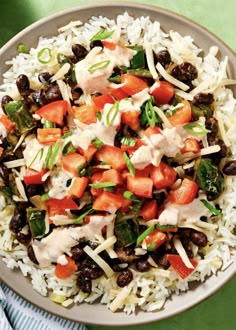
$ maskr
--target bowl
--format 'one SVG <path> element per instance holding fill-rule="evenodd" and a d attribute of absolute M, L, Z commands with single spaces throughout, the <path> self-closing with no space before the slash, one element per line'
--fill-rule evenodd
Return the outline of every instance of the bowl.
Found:
<path fill-rule="evenodd" d="M 83 323 L 89 324 L 110 326 L 139 325 L 161 320 L 183 312 L 211 296 L 236 274 L 236 250 L 232 257 L 233 263 L 224 271 L 220 271 L 215 275 L 210 276 L 205 282 L 191 284 L 191 289 L 186 293 L 182 293 L 179 295 L 174 295 L 167 300 L 163 309 L 157 312 L 148 312 L 138 311 L 138 313 L 127 315 L 122 312 L 113 313 L 105 306 L 97 303 L 89 305 L 85 303 L 66 309 L 57 304 L 53 303 L 50 299 L 42 296 L 33 290 L 29 280 L 22 275 L 19 271 L 8 269 L 3 261 L 0 259 L 0 276 L 2 281 L 19 295 L 31 303 L 48 312 L 64 318 Z M 39 36 L 45 36 L 49 37 L 57 34 L 58 27 L 65 26 L 69 21 L 80 20 L 85 23 L 92 15 L 98 16 L 100 15 L 112 18 L 126 11 L 132 16 L 136 17 L 143 16 L 149 16 L 151 20 L 157 20 L 161 23 L 162 29 L 168 31 L 172 29 L 177 31 L 182 35 L 190 35 L 198 46 L 204 50 L 208 50 L 210 46 L 214 45 L 219 48 L 221 56 L 229 56 L 228 74 L 231 78 L 236 77 L 236 68 L 234 64 L 236 60 L 236 54 L 222 41 L 210 32 L 194 22 L 182 16 L 170 11 L 154 6 L 139 3 L 119 2 L 107 2 L 81 6 L 64 10 L 55 14 L 40 20 L 25 29 L 10 40 L 0 51 L 0 78 L 7 69 L 5 61 L 15 56 L 17 46 L 20 42 L 24 42 L 29 47 L 35 46 Z"/>

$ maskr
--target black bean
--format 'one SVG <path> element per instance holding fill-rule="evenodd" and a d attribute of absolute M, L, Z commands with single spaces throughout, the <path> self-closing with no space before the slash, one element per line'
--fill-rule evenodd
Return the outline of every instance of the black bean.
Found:
<path fill-rule="evenodd" d="M 228 162 L 224 165 L 223 170 L 222 170 L 225 175 L 236 175 L 236 160 L 232 160 Z"/>
<path fill-rule="evenodd" d="M 187 228 L 179 228 L 178 231 L 177 235 L 178 234 L 180 239 L 183 244 L 188 244 L 190 241 L 191 229 Z"/>
<path fill-rule="evenodd" d="M 184 244 L 184 248 L 188 257 L 191 258 L 193 258 L 193 253 L 191 244 Z"/>
<path fill-rule="evenodd" d="M 62 98 L 60 90 L 58 85 L 57 84 L 53 85 L 55 84 L 51 85 L 49 85 L 49 87 L 47 91 L 45 93 L 45 101 L 48 103 L 55 102 L 53 101 L 61 100 Z"/>
<path fill-rule="evenodd" d="M 101 40 L 94 40 L 96 41 L 92 41 L 90 44 L 90 47 L 91 49 L 95 47 L 102 47 L 103 49 L 103 45 Z"/>
<path fill-rule="evenodd" d="M 142 272 L 146 272 L 150 270 L 150 265 L 147 260 L 145 260 L 139 259 L 141 260 L 137 260 L 136 265 L 136 267 L 137 271 Z"/>
<path fill-rule="evenodd" d="M 188 82 L 193 80 L 197 78 L 198 75 L 197 70 L 195 66 L 188 62 L 184 62 L 180 64 L 173 68 L 172 73 L 171 71 L 172 76 L 181 81 Z"/>
<path fill-rule="evenodd" d="M 34 250 L 32 246 L 33 245 L 28 245 L 27 249 L 27 253 L 29 258 L 34 264 L 38 264 L 38 261 L 35 255 Z"/>
<path fill-rule="evenodd" d="M 216 192 L 207 191 L 207 195 L 206 193 L 207 197 L 208 202 L 209 201 L 213 201 L 217 199 L 219 195 L 219 194 L 220 193 Z"/>
<path fill-rule="evenodd" d="M 90 294 L 92 290 L 92 282 L 90 278 L 88 278 L 81 273 L 78 276 L 77 281 L 76 283 L 78 288 L 82 290 L 81 291 L 85 293 Z"/>
<path fill-rule="evenodd" d="M 18 242 L 26 246 L 28 246 L 31 240 L 31 233 L 25 234 L 21 232 L 17 232 L 15 236 Z"/>
<path fill-rule="evenodd" d="M 5 109 L 5 105 L 14 100 L 8 95 L 4 95 L 6 96 L 3 96 L 1 102 L 1 106 L 3 110 Z"/>
<path fill-rule="evenodd" d="M 86 277 L 92 279 L 96 279 L 102 276 L 103 274 L 103 270 L 99 267 L 97 265 L 91 264 L 89 265 L 82 265 L 82 267 L 80 267 L 81 273 Z"/>
<path fill-rule="evenodd" d="M 80 260 L 84 259 L 85 255 L 85 251 L 84 253 L 83 248 L 77 245 L 77 246 L 72 247 L 71 251 L 72 257 L 73 260 L 78 261 L 82 261 Z"/>
<path fill-rule="evenodd" d="M 193 230 L 192 229 L 191 236 L 191 241 L 196 245 L 199 247 L 203 247 L 207 245 L 207 237 L 204 233 Z"/>
<path fill-rule="evenodd" d="M 167 258 L 167 255 L 165 254 L 161 256 L 160 256 L 157 261 L 157 264 L 163 268 L 164 269 L 168 269 L 170 266 L 170 264 Z"/>
<path fill-rule="evenodd" d="M 199 104 L 208 105 L 212 104 L 214 100 L 214 97 L 212 93 L 198 93 L 198 94 L 194 96 L 193 104 L 194 103 Z"/>
<path fill-rule="evenodd" d="M 220 140 L 217 140 L 216 143 L 217 144 L 220 146 L 220 150 L 217 152 L 211 154 L 210 156 L 213 161 L 213 164 L 218 165 L 222 158 L 225 158 L 227 155 L 227 147 L 223 141 L 223 140 L 218 139 Z"/>
<path fill-rule="evenodd" d="M 5 185 L 8 186 L 9 184 L 9 174 L 10 174 L 8 169 L 4 164 L 0 164 L 0 177 Z"/>
<path fill-rule="evenodd" d="M 72 45 L 72 51 L 75 56 L 78 59 L 76 60 L 81 60 L 85 58 L 88 53 L 87 49 L 83 46 L 80 44 L 76 44 Z"/>
<path fill-rule="evenodd" d="M 39 81 L 43 84 L 48 84 L 50 79 L 52 76 L 52 74 L 48 72 L 41 72 L 43 73 L 39 73 L 38 78 Z"/>
<path fill-rule="evenodd" d="M 42 88 L 41 90 L 37 90 L 32 93 L 31 95 L 32 101 L 36 104 L 41 107 L 47 103 L 45 99 L 45 92 Z"/>
<path fill-rule="evenodd" d="M 117 278 L 117 285 L 120 287 L 124 287 L 128 285 L 133 279 L 133 272 L 132 274 L 131 270 L 127 269 L 123 271 L 122 271 Z"/>
<path fill-rule="evenodd" d="M 27 76 L 23 74 L 22 74 L 18 76 L 16 80 L 16 85 L 18 90 L 20 94 L 20 95 L 24 96 L 28 96 L 30 93 L 30 84 L 29 80 Z"/>
<path fill-rule="evenodd" d="M 121 260 L 118 258 L 112 258 L 114 259 L 110 259 L 109 265 L 110 265 L 113 270 L 113 271 L 118 272 L 120 272 L 128 268 L 129 264 L 130 263 L 125 262 L 127 263 L 125 263 Z M 123 264 L 122 266 L 122 268 L 120 265 Z M 123 267 L 124 266 L 125 264 L 125 267 Z"/>
<path fill-rule="evenodd" d="M 171 57 L 169 52 L 167 51 L 169 50 L 161 50 L 163 51 L 159 51 L 156 55 L 155 53 L 154 59 L 155 57 L 155 65 L 158 61 L 165 69 L 171 62 Z"/>
<path fill-rule="evenodd" d="M 155 194 L 155 198 L 157 202 L 158 206 L 161 206 L 164 202 L 166 198 L 166 195 L 164 191 L 160 192 L 159 192 Z"/>
<path fill-rule="evenodd" d="M 26 213 L 25 209 L 22 209 L 17 206 L 16 205 L 13 216 L 10 221 L 9 228 L 12 232 L 16 233 L 20 231 L 25 226 L 26 222 Z"/>
<path fill-rule="evenodd" d="M 195 172 L 194 167 L 189 167 L 191 168 L 187 168 L 184 170 L 186 175 L 192 177 L 194 176 Z"/>
<path fill-rule="evenodd" d="M 31 185 L 27 185 L 26 188 L 27 197 L 29 198 L 36 195 L 40 195 L 44 194 L 44 186 L 41 184 L 29 184 Z"/>

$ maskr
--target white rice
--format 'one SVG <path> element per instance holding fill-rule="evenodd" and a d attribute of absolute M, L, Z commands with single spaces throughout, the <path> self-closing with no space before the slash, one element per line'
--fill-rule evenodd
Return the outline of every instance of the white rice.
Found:
<path fill-rule="evenodd" d="M 59 68 L 56 58 L 56 53 L 60 52 L 66 55 L 71 55 L 71 45 L 76 43 L 83 44 L 89 49 L 90 39 L 101 27 L 115 31 L 112 37 L 113 42 L 120 40 L 124 43 L 144 45 L 145 41 L 150 43 L 155 52 L 168 48 L 173 61 L 177 63 L 187 61 L 195 65 L 198 71 L 198 78 L 193 82 L 197 87 L 205 84 L 203 91 L 209 90 L 214 91 L 215 105 L 215 110 L 220 116 L 230 147 L 232 158 L 236 158 L 236 101 L 231 90 L 219 84 L 223 79 L 227 79 L 226 69 L 227 59 L 217 60 L 217 50 L 214 46 L 204 58 L 200 56 L 201 50 L 194 43 L 193 39 L 189 36 L 182 36 L 177 32 L 171 31 L 167 33 L 162 31 L 159 22 L 151 22 L 147 16 L 136 19 L 125 13 L 118 16 L 116 20 L 112 20 L 102 17 L 92 17 L 89 22 L 81 26 L 74 24 L 69 25 L 57 36 L 51 38 L 41 37 L 36 48 L 32 48 L 28 54 L 19 54 L 11 60 L 6 61 L 10 68 L 4 75 L 4 80 L 0 88 L 0 99 L 5 93 L 15 98 L 20 98 L 14 82 L 19 74 L 26 74 L 29 78 L 33 88 L 39 87 L 38 74 L 43 71 L 57 72 Z M 177 294 L 187 290 L 191 281 L 203 281 L 212 274 L 216 274 L 218 270 L 227 268 L 230 264 L 231 256 L 236 244 L 236 236 L 231 233 L 236 225 L 236 211 L 235 207 L 236 187 L 236 177 L 226 177 L 226 189 L 220 197 L 218 202 L 223 211 L 222 217 L 216 222 L 218 230 L 212 231 L 201 229 L 208 236 L 209 246 L 205 247 L 206 254 L 203 260 L 197 254 L 199 249 L 193 245 L 195 257 L 199 263 L 196 271 L 185 280 L 181 279 L 171 268 L 164 270 L 157 267 L 143 274 L 133 270 L 134 280 L 128 287 L 129 293 L 120 303 L 119 307 L 129 314 L 136 311 L 138 307 L 145 311 L 154 311 L 163 308 L 165 301 L 173 292 Z M 84 301 L 92 304 L 97 298 L 101 298 L 101 303 L 109 306 L 122 289 L 116 285 L 116 274 L 108 280 L 105 276 L 93 281 L 92 293 L 88 296 L 77 289 L 76 283 L 76 274 L 64 282 L 54 277 L 54 266 L 41 269 L 30 261 L 27 255 L 26 248 L 15 240 L 8 227 L 13 211 L 13 206 L 6 206 L 4 199 L 1 195 L 0 200 L 1 207 L 0 220 L 0 249 L 3 260 L 10 269 L 19 268 L 24 276 L 30 276 L 33 286 L 41 295 L 46 296 L 51 292 L 72 299 L 74 303 L 80 303 Z M 37 58 L 37 53 L 44 47 L 51 48 L 53 59 L 49 64 L 40 64 Z"/>

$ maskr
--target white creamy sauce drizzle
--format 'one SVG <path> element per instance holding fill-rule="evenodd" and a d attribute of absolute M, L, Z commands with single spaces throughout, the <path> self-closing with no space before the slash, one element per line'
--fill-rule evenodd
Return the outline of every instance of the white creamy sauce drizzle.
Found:
<path fill-rule="evenodd" d="M 95 216 L 91 217 L 90 223 L 82 226 L 75 227 L 57 228 L 52 231 L 52 233 L 47 236 L 40 241 L 34 240 L 32 245 L 34 250 L 35 255 L 39 263 L 43 267 L 47 267 L 53 262 L 57 262 L 59 257 L 65 253 L 69 254 L 72 247 L 78 244 L 79 239 L 84 237 L 89 240 L 95 240 L 95 234 L 101 234 L 101 231 L 104 226 L 110 224 L 114 220 L 115 216 L 112 214 L 105 216 Z"/>
<path fill-rule="evenodd" d="M 90 94 L 96 92 L 104 93 L 109 85 L 109 81 L 107 80 L 111 75 L 115 67 L 126 66 L 130 66 L 130 61 L 136 53 L 136 51 L 123 47 L 117 46 L 113 51 L 105 47 L 103 49 L 100 47 L 94 47 L 89 53 L 83 60 L 78 62 L 75 66 L 75 72 L 76 80 L 78 84 L 83 90 L 85 94 Z M 104 68 L 98 69 L 93 72 L 92 73 L 88 71 L 94 64 L 103 62 L 108 61 L 110 62 Z"/>

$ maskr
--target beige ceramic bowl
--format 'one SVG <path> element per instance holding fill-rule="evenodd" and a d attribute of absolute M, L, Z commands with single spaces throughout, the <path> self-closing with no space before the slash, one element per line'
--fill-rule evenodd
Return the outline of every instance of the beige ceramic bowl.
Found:
<path fill-rule="evenodd" d="M 123 2 L 121 3 L 117 1 L 87 5 L 62 11 L 39 21 L 33 24 L 18 34 L 5 45 L 0 51 L 0 78 L 7 69 L 4 62 L 16 55 L 16 47 L 19 42 L 24 42 L 27 46 L 34 47 L 39 36 L 45 36 L 49 37 L 57 34 L 57 28 L 62 26 L 73 20 L 80 20 L 85 23 L 92 15 L 96 16 L 101 15 L 111 18 L 126 11 L 131 15 L 135 17 L 144 16 L 149 16 L 152 20 L 156 20 L 160 21 L 162 28 L 167 31 L 172 29 L 177 31 L 183 35 L 189 35 L 193 37 L 197 45 L 204 50 L 208 50 L 210 46 L 214 45 L 218 46 L 222 55 L 229 57 L 229 66 L 228 73 L 230 77 L 236 78 L 236 66 L 234 65 L 236 61 L 236 54 L 223 42 L 207 30 L 195 23 L 175 13 L 153 6 L 136 3 Z M 43 297 L 33 290 L 30 283 L 19 271 L 7 269 L 6 265 L 0 260 L 0 276 L 1 280 L 18 294 L 30 302 L 49 312 L 74 321 L 90 324 L 111 326 L 134 325 L 143 324 L 171 317 L 186 310 L 207 298 L 214 293 L 220 288 L 236 274 L 236 250 L 233 257 L 234 262 L 229 268 L 223 272 L 219 272 L 217 276 L 211 276 L 205 283 L 192 285 L 191 290 L 178 296 L 174 296 L 166 302 L 164 309 L 158 312 L 150 313 L 146 313 L 141 311 L 134 315 L 128 316 L 121 312 L 112 313 L 107 307 L 99 304 L 87 305 L 89 304 L 83 304 L 67 309 L 63 308 L 52 302 L 47 298 Z"/>

